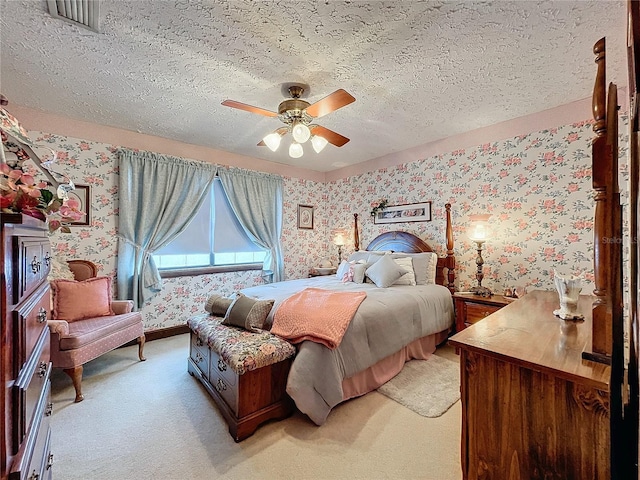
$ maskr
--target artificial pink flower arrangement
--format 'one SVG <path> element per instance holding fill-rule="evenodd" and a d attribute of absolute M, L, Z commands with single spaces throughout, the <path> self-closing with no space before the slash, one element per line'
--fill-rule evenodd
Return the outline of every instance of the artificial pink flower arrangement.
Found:
<path fill-rule="evenodd" d="M 62 232 L 70 233 L 70 229 L 66 223 L 81 220 L 85 213 L 79 210 L 80 204 L 77 200 L 73 199 L 64 200 L 49 190 L 46 182 L 36 182 L 34 176 L 25 172 L 19 167 L 13 168 L 5 163 L 0 163 L 0 209 L 6 213 L 21 213 L 48 222 L 50 234 L 58 229 Z"/>

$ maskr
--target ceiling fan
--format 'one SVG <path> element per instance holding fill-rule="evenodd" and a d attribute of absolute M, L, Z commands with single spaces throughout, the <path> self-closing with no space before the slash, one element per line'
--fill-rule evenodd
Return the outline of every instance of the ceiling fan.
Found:
<path fill-rule="evenodd" d="M 282 137 L 288 133 L 292 134 L 293 140 L 289 148 L 289 155 L 294 158 L 300 158 L 303 154 L 302 144 L 311 139 L 313 149 L 318 153 L 329 143 L 342 148 L 350 139 L 326 128 L 312 123 L 314 119 L 324 116 L 355 101 L 354 97 L 344 90 L 340 89 L 312 104 L 300 98 L 304 92 L 305 86 L 297 84 L 292 84 L 287 89 L 292 98 L 283 101 L 278 105 L 278 113 L 232 100 L 223 100 L 222 105 L 270 117 L 277 117 L 286 125 L 265 136 L 258 146 L 266 146 L 275 152 L 279 147 Z"/>

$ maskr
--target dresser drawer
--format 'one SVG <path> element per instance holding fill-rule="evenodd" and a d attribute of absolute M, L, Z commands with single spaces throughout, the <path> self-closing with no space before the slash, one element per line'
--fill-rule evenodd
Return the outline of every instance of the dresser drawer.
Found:
<path fill-rule="evenodd" d="M 21 444 L 18 452 L 13 461 L 11 471 L 9 475 L 9 480 L 29 480 L 33 478 L 41 479 L 51 477 L 51 465 L 53 458 L 51 453 L 50 426 L 50 419 L 52 412 L 50 381 L 47 381 L 40 401 L 37 406 L 32 423 L 23 442 Z"/>
<path fill-rule="evenodd" d="M 49 330 L 46 323 L 49 316 L 50 302 L 50 290 L 49 285 L 45 283 L 28 299 L 14 311 L 14 332 L 16 336 L 15 343 L 16 347 L 14 351 L 15 359 L 15 364 L 19 369 L 25 363 L 31 354 L 37 341 L 46 329 L 47 335 Z M 47 352 L 49 347 L 47 342 Z"/>
<path fill-rule="evenodd" d="M 210 371 L 215 373 L 224 379 L 227 384 L 232 386 L 236 386 L 238 382 L 238 375 L 232 370 L 230 366 L 226 364 L 218 354 L 212 351 L 210 352 L 211 358 Z"/>
<path fill-rule="evenodd" d="M 48 426 L 48 431 L 46 439 L 45 447 L 43 450 L 44 455 L 41 461 L 41 469 L 42 473 L 38 479 L 39 480 L 52 480 L 53 476 L 53 468 L 54 456 L 51 449 L 51 430 Z"/>
<path fill-rule="evenodd" d="M 190 357 L 204 375 L 207 378 L 209 374 L 209 349 L 207 345 L 198 338 L 196 334 L 192 333 L 191 334 Z"/>
<path fill-rule="evenodd" d="M 466 311 L 466 323 L 473 324 L 483 319 L 496 311 L 500 310 L 501 306 L 488 305 L 472 303 L 465 303 Z"/>
<path fill-rule="evenodd" d="M 43 402 L 43 397 L 48 389 L 52 365 L 50 361 L 50 345 L 48 329 L 44 329 L 34 347 L 33 353 L 20 371 L 14 384 L 14 404 L 19 414 L 20 421 L 16 425 L 16 430 L 14 438 L 14 446 L 18 445 L 37 420 L 36 414 L 39 404 Z"/>
<path fill-rule="evenodd" d="M 15 262 L 18 266 L 18 275 L 15 279 L 16 284 L 14 290 L 14 303 L 18 303 L 25 297 L 31 293 L 47 276 L 49 272 L 51 264 L 50 245 L 46 238 L 28 237 L 23 237 L 19 236 L 14 238 L 14 253 L 17 257 Z"/>

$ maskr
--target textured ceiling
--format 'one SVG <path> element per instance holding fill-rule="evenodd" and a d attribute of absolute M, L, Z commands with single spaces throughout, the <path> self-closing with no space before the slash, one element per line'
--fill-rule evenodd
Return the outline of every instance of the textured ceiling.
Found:
<path fill-rule="evenodd" d="M 0 88 L 12 103 L 95 123 L 107 125 L 320 171 L 332 170 L 496 123 L 590 97 L 595 75 L 592 46 L 601 36 L 607 36 L 608 76 L 622 86 L 626 84 L 625 30 L 626 8 L 625 1 L 483 2 L 389 1 L 274 1 L 102 0 L 99 34 L 48 16 L 46 1 L 0 0 Z M 356 98 L 356 102 L 317 120 L 319 124 L 352 139 L 342 149 L 329 145 L 318 155 L 306 146 L 303 158 L 290 159 L 285 140 L 277 153 L 256 145 L 264 136 L 282 125 L 279 120 L 221 106 L 223 100 L 230 99 L 274 111 L 283 98 L 282 83 L 299 82 L 310 85 L 305 99 L 312 103 L 342 87 Z"/>

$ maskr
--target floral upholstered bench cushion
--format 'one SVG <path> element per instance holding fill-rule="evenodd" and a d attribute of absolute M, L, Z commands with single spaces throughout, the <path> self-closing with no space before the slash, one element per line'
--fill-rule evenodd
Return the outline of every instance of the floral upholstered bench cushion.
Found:
<path fill-rule="evenodd" d="M 255 333 L 237 327 L 222 325 L 222 318 L 212 316 L 207 313 L 190 317 L 187 322 L 189 327 L 208 347 L 219 355 L 225 363 L 227 363 L 236 374 L 241 375 L 249 371 L 255 370 L 284 360 L 295 355 L 295 347 L 286 341 L 266 331 Z"/>

